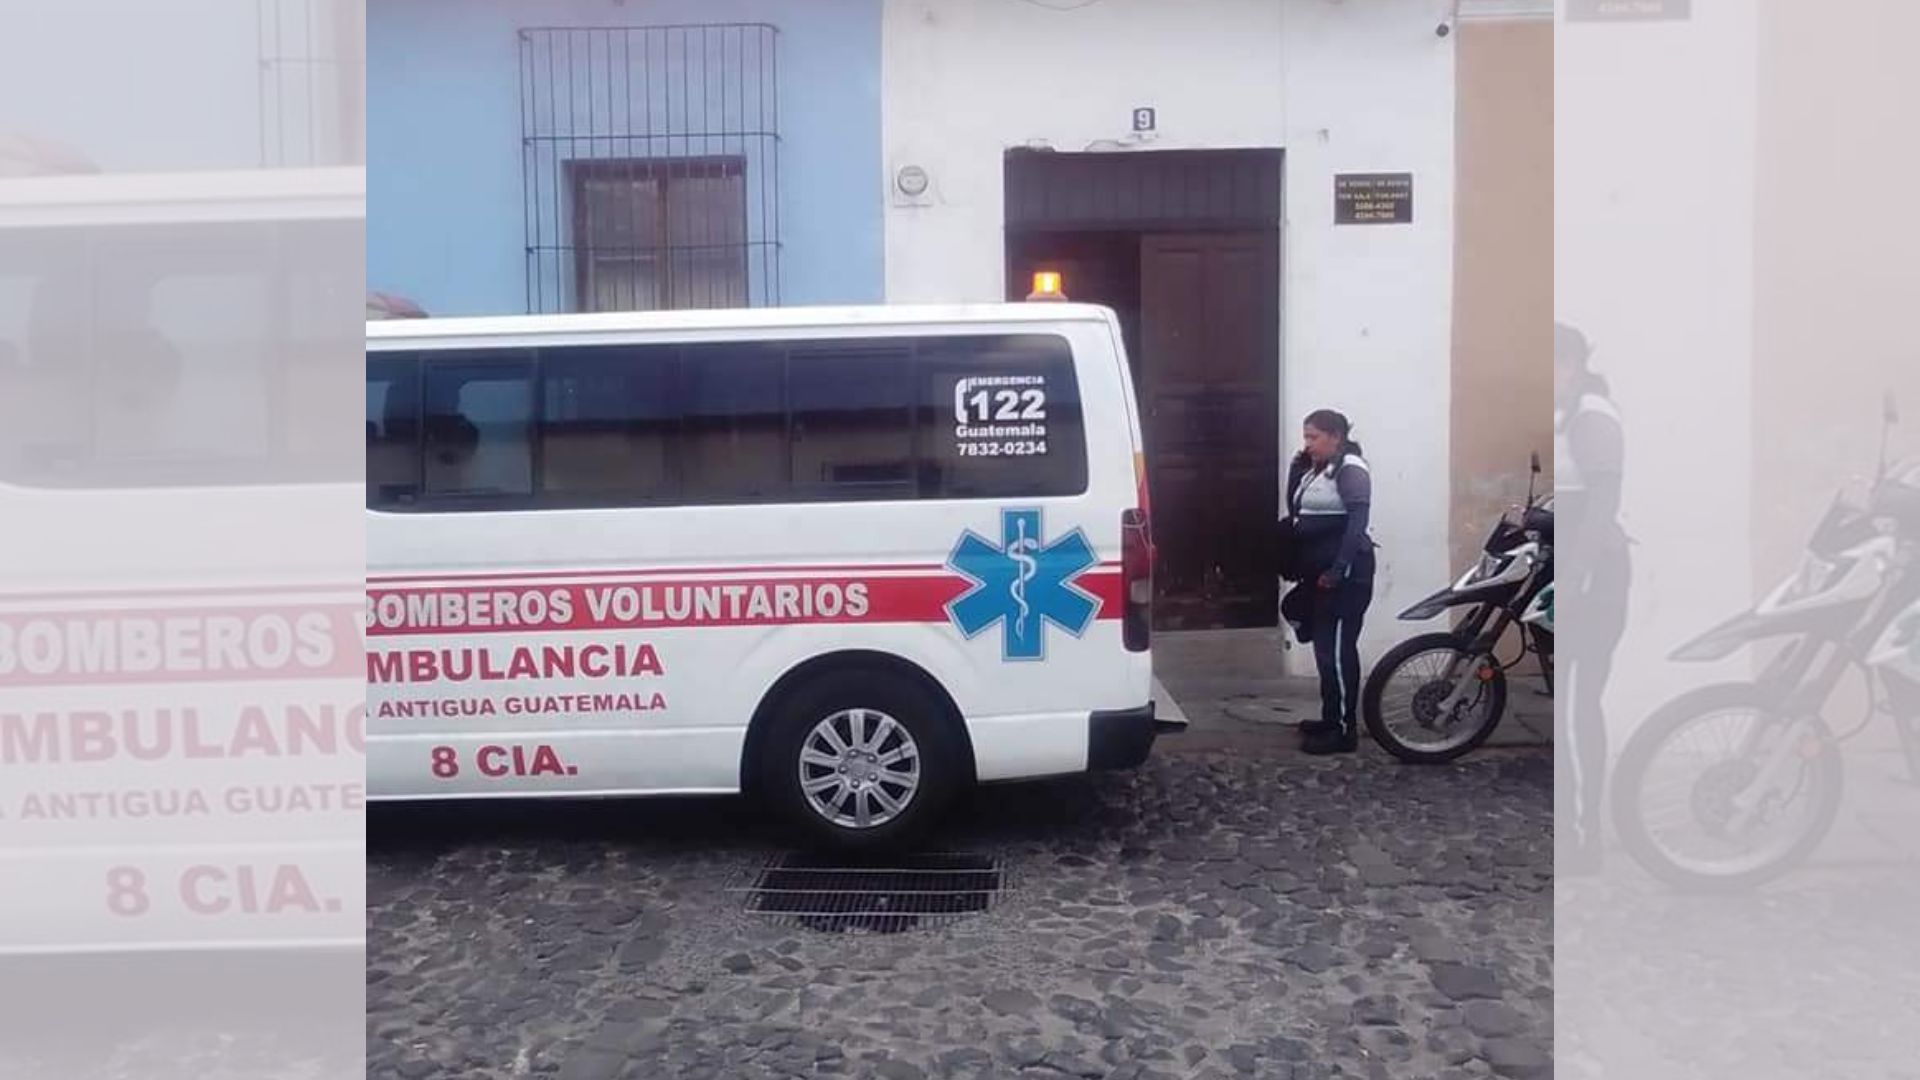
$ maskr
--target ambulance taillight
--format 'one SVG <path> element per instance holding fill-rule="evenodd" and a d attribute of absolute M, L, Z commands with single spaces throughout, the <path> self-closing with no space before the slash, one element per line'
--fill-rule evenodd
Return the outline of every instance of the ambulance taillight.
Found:
<path fill-rule="evenodd" d="M 1147 510 L 1143 507 L 1122 511 L 1122 534 L 1123 642 L 1129 652 L 1145 652 L 1150 648 L 1151 634 L 1153 583 L 1153 547 Z"/>

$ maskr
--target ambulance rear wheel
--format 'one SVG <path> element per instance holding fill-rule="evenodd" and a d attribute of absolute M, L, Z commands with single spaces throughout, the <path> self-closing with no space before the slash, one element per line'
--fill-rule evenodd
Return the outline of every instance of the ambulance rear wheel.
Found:
<path fill-rule="evenodd" d="M 843 849 L 876 850 L 903 844 L 922 833 L 952 798 L 961 778 L 950 726 L 939 704 L 925 690 L 899 675 L 879 670 L 846 670 L 830 673 L 802 687 L 784 702 L 763 763 L 763 786 L 780 815 L 816 842 Z"/>

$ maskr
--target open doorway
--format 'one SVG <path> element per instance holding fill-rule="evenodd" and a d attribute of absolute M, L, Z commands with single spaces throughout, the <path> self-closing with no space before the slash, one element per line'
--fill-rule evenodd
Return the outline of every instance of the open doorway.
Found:
<path fill-rule="evenodd" d="M 1008 298 L 1023 298 L 1037 269 L 1059 271 L 1070 299 L 1110 306 L 1121 322 L 1142 409 L 1159 562 L 1156 568 L 1156 623 L 1163 629 L 1274 626 L 1277 620 L 1277 585 L 1269 542 L 1279 505 L 1279 155 L 1277 151 L 1203 151 L 1066 155 L 1017 151 L 1008 155 Z"/>

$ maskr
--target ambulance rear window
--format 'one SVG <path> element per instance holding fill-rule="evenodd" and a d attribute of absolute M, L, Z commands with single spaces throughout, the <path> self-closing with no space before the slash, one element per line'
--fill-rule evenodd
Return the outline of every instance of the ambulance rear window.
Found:
<path fill-rule="evenodd" d="M 921 343 L 918 353 L 921 392 L 920 489 L 929 498 L 1010 498 L 1080 494 L 1087 486 L 1087 468 L 1083 419 L 1069 346 L 1064 339 L 1046 334 L 933 339 Z"/>

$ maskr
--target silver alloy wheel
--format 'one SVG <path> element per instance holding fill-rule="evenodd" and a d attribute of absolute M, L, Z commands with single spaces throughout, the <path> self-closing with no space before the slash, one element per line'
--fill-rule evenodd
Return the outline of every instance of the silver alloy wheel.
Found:
<path fill-rule="evenodd" d="M 866 829 L 884 825 L 905 812 L 919 789 L 921 778 L 920 752 L 910 732 L 893 718 L 877 710 L 855 708 L 834 713 L 816 724 L 802 743 L 798 764 L 800 787 L 812 811 L 831 823 L 845 828 Z"/>

